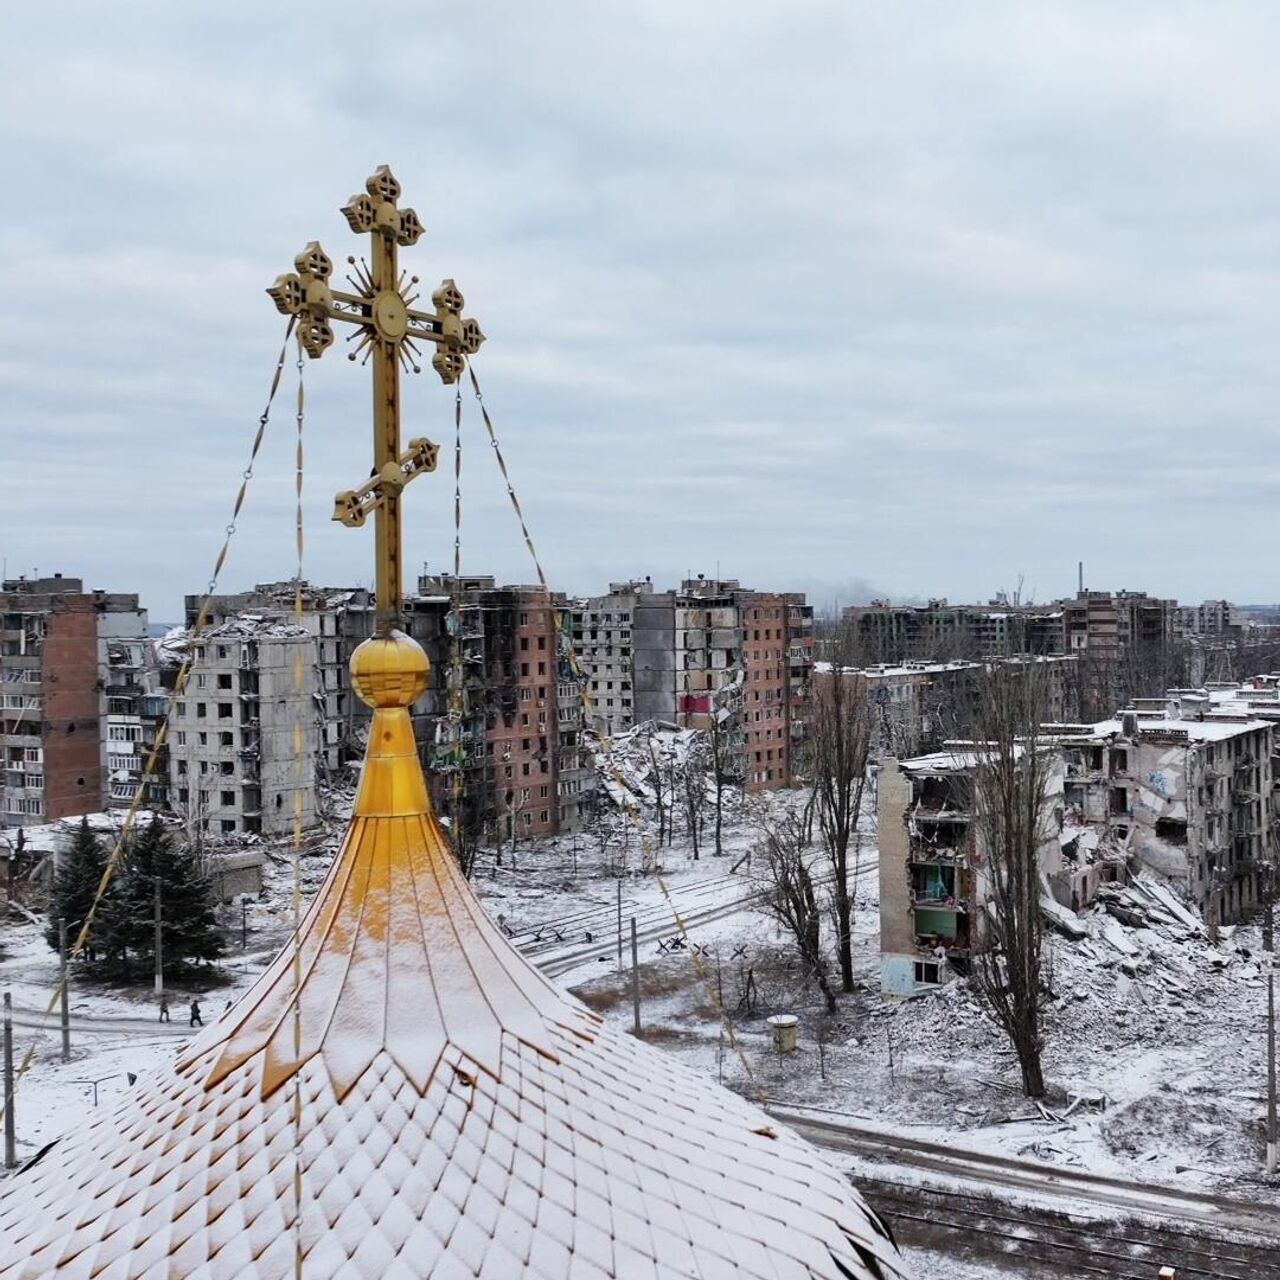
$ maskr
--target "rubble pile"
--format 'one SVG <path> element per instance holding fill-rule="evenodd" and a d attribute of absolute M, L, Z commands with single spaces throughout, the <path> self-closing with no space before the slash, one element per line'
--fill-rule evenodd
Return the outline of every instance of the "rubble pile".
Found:
<path fill-rule="evenodd" d="M 704 731 L 678 728 L 660 721 L 648 721 L 604 741 L 595 755 L 601 790 L 619 807 L 639 805 L 643 811 L 656 804 L 654 777 L 654 759 L 663 770 L 677 777 L 682 776 L 691 760 L 707 754 L 707 735 Z"/>
<path fill-rule="evenodd" d="M 1046 1061 L 1079 1061 L 1084 1068 L 1090 1056 L 1128 1046 L 1162 1049 L 1195 1044 L 1209 1033 L 1257 1034 L 1257 1005 L 1265 989 L 1264 959 L 1256 926 L 1223 926 L 1213 942 L 1201 917 L 1155 877 L 1142 871 L 1126 885 L 1103 885 L 1092 907 L 1071 916 L 1077 928 L 1046 933 L 1044 959 Z M 982 1055 L 1006 1042 L 968 982 L 949 983 L 933 995 L 891 1007 L 900 1038 L 913 1049 L 954 1053 L 960 1040 Z"/>

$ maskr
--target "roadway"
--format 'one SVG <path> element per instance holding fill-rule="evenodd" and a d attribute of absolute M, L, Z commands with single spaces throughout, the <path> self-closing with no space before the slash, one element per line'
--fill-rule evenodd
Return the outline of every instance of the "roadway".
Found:
<path fill-rule="evenodd" d="M 1238 1198 L 1113 1177 L 987 1153 L 899 1133 L 888 1133 L 859 1123 L 857 1118 L 826 1110 L 778 1103 L 767 1106 L 769 1113 L 818 1146 L 887 1164 L 942 1176 L 950 1184 L 988 1192 L 1003 1186 L 1064 1203 L 1067 1211 L 1082 1202 L 1143 1218 L 1159 1217 L 1185 1224 L 1195 1223 L 1221 1231 L 1234 1231 L 1280 1243 L 1280 1213 L 1275 1206 Z"/>

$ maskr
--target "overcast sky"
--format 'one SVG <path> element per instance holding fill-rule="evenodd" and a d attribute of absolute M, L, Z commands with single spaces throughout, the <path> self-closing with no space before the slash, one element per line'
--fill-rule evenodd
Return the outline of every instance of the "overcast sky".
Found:
<path fill-rule="evenodd" d="M 0 431 L 0 548 L 9 574 L 60 570 L 93 586 L 139 591 L 158 621 L 207 581 L 285 324 L 262 291 L 311 237 L 339 260 L 360 248 L 337 209 L 379 162 L 391 164 L 428 232 L 403 258 L 428 284 L 454 275 L 489 338 L 476 365 L 550 578 L 572 592 L 647 572 L 664 585 L 689 570 L 809 591 L 821 603 L 862 593 L 980 599 L 1019 582 L 1039 600 L 1073 591 L 1080 557 L 1090 586 L 1276 600 L 1280 282 L 1280 7 L 1273 4 L 635 3 L 326 4 L 102 3 L 5 6 L 0 21 Z M 332 495 L 369 473 L 368 376 L 335 350 L 307 367 L 306 575 L 331 584 L 369 581 L 372 534 L 331 524 Z M 232 589 L 292 573 L 292 382 L 283 393 L 222 583 Z M 464 569 L 527 582 L 533 575 L 470 400 L 466 405 Z M 451 485 L 444 468 L 409 491 L 407 564 L 450 563 Z M 429 370 L 406 384 L 407 431 L 451 443 L 453 394 Z"/>

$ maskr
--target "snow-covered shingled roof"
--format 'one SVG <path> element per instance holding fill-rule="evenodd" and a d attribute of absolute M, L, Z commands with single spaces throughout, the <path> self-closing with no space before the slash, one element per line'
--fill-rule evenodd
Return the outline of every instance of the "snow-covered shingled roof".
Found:
<path fill-rule="evenodd" d="M 751 1277 L 760 1280 L 894 1280 L 905 1273 L 883 1229 L 845 1180 L 800 1139 L 745 1101 L 615 1030 L 531 967 L 488 920 L 457 868 L 430 810 L 406 709 L 426 683 L 426 655 L 404 636 L 363 645 L 352 668 L 357 688 L 377 708 L 354 814 L 342 848 L 302 927 L 299 981 L 290 950 L 158 1080 L 141 1082 L 134 1094 L 3 1185 L 0 1195 L 0 1279 L 203 1277 L 213 1280 L 287 1280 L 300 1247 L 307 1280 L 485 1277 L 494 1280 L 577 1280 Z M 300 1212 L 293 1190 L 301 1167 Z"/>

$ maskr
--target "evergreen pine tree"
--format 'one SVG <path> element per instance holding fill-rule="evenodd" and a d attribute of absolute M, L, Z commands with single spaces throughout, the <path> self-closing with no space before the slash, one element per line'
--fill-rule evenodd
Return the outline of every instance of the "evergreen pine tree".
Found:
<path fill-rule="evenodd" d="M 223 953 L 223 943 L 216 921 L 214 893 L 210 879 L 202 874 L 192 850 L 176 841 L 157 817 L 130 841 L 122 877 L 121 910 L 116 935 L 121 946 L 127 948 L 131 958 L 154 965 L 154 922 L 156 882 L 159 878 L 163 956 L 165 966 L 216 959 Z"/>
<path fill-rule="evenodd" d="M 87 818 L 83 818 L 68 847 L 62 854 L 49 905 L 49 923 L 44 934 L 48 945 L 56 951 L 59 947 L 59 921 L 66 921 L 70 941 L 73 941 L 93 905 L 107 860 L 107 852 L 89 825 Z M 92 956 L 92 952 L 87 945 L 85 954 Z"/>

